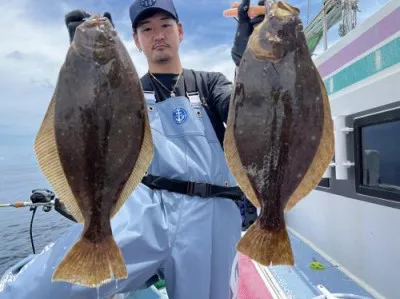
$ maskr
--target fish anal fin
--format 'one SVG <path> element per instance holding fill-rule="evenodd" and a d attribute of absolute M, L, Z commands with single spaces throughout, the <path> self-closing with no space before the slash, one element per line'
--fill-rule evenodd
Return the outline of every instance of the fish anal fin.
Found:
<path fill-rule="evenodd" d="M 324 111 L 324 119 L 321 139 L 313 160 L 305 175 L 288 201 L 285 207 L 285 211 L 289 211 L 291 209 L 303 198 L 308 194 L 317 186 L 330 163 L 334 154 L 334 140 L 333 125 L 329 100 L 321 79 L 320 81 Z"/>
<path fill-rule="evenodd" d="M 144 120 L 144 133 L 142 146 L 140 151 L 135 165 L 123 189 L 111 214 L 111 218 L 114 217 L 119 210 L 132 193 L 132 192 L 138 185 L 141 181 L 147 170 L 153 158 L 154 151 L 154 147 L 152 137 L 150 124 L 146 110 L 145 109 L 143 114 Z"/>
<path fill-rule="evenodd" d="M 58 197 L 64 202 L 69 211 L 76 220 L 81 223 L 84 221 L 81 211 L 69 185 L 62 166 L 57 147 L 54 125 L 54 113 L 56 100 L 54 96 L 51 101 L 35 140 L 34 148 L 39 166 L 53 188 Z"/>
<path fill-rule="evenodd" d="M 122 279 L 127 278 L 127 271 L 123 256 L 111 234 L 110 236 L 97 243 L 92 242 L 84 238 L 82 238 L 72 247 L 53 273 L 52 281 L 62 281 L 89 287 L 97 287 L 114 279 Z"/>
<path fill-rule="evenodd" d="M 265 266 L 278 265 L 294 265 L 294 258 L 289 237 L 285 226 L 279 230 L 269 230 L 261 228 L 259 220 L 251 225 L 239 242 L 237 246 L 238 251 L 259 263 Z"/>

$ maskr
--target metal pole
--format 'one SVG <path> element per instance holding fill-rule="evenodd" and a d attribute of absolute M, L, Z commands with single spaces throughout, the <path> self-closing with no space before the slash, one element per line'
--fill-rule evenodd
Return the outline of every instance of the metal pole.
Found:
<path fill-rule="evenodd" d="M 322 13 L 323 29 L 323 39 L 324 51 L 328 50 L 327 49 L 327 26 L 326 11 L 326 7 L 324 2 L 324 4 Z"/>

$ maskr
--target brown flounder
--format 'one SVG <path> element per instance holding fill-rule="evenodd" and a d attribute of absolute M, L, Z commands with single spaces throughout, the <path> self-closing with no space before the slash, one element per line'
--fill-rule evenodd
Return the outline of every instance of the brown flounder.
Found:
<path fill-rule="evenodd" d="M 65 281 L 94 288 L 112 279 L 127 278 L 127 272 L 123 256 L 113 237 L 110 220 L 117 212 L 140 182 L 153 157 L 153 145 L 143 92 L 137 72 L 126 49 L 108 19 L 103 17 L 92 17 L 78 27 L 60 71 L 56 88 L 35 141 L 35 149 L 40 167 L 59 197 L 64 201 L 71 214 L 80 222 L 84 222 L 84 227 L 81 237 L 68 252 L 53 273 L 52 281 Z"/>
<path fill-rule="evenodd" d="M 310 56 L 299 15 L 298 9 L 284 2 L 266 3 L 266 13 L 264 21 L 257 26 L 250 38 L 235 79 L 235 85 L 231 99 L 224 145 L 227 162 L 240 187 L 255 206 L 261 209 L 258 219 L 248 230 L 239 242 L 237 250 L 264 265 L 294 264 L 294 258 L 284 219 L 284 211 L 291 208 L 317 185 L 332 159 L 334 147 L 333 127 L 329 102 L 324 84 Z"/>

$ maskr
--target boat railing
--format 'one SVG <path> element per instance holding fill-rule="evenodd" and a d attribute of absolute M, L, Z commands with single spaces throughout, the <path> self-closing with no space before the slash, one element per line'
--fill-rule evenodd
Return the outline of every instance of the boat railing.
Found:
<path fill-rule="evenodd" d="M 334 26 L 340 22 L 338 34 L 341 37 L 345 35 L 350 31 L 356 27 L 357 20 L 356 15 L 358 8 L 358 0 L 326 0 L 319 11 L 312 20 L 306 27 L 304 30 L 308 45 L 311 53 L 313 54 L 315 50 L 321 41 L 322 39 L 323 47 L 323 53 L 328 49 L 328 31 Z"/>

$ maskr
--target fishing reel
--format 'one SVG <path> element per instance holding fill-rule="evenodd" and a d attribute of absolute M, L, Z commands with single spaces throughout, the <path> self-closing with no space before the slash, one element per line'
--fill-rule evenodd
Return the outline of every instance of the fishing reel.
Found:
<path fill-rule="evenodd" d="M 51 211 L 53 204 L 54 199 L 55 201 L 55 193 L 47 189 L 34 189 L 31 194 L 30 199 L 34 204 L 37 203 L 44 203 L 43 208 L 43 212 L 47 212 Z M 31 206 L 30 209 L 31 211 L 37 208 L 35 207 L 37 206 Z M 46 203 L 50 203 L 48 205 L 44 204 Z"/>

